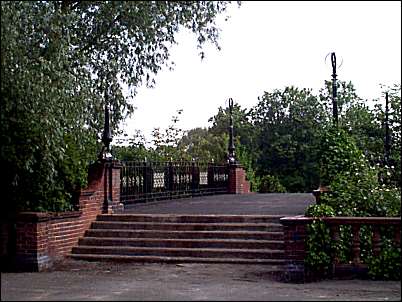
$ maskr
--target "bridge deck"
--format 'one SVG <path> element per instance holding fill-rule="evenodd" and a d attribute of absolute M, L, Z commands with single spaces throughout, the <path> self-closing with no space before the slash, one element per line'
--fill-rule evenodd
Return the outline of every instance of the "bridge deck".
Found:
<path fill-rule="evenodd" d="M 230 194 L 205 196 L 190 198 L 157 201 L 127 205 L 126 204 L 125 213 L 149 214 L 178 214 L 211 215 L 215 214 L 240 215 L 299 215 L 303 214 L 307 206 L 315 203 L 315 197 L 310 193 L 270 193 L 266 194 L 252 194 L 236 195 Z"/>

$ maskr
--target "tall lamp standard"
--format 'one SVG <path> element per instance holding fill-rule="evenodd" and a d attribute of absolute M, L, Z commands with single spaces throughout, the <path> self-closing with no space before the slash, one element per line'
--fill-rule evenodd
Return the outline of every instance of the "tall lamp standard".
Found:
<path fill-rule="evenodd" d="M 332 94 L 333 114 L 333 121 L 335 126 L 337 127 L 338 125 L 338 115 L 337 96 L 337 89 L 336 76 L 337 78 L 336 69 L 336 57 L 335 52 L 332 52 L 331 55 L 332 74 Z"/>
<path fill-rule="evenodd" d="M 386 92 L 385 99 L 385 140 L 384 149 L 385 153 L 384 160 L 385 165 L 389 165 L 390 156 L 391 142 L 389 127 L 389 103 L 388 92 Z"/>
<path fill-rule="evenodd" d="M 231 98 L 229 98 L 229 118 L 230 116 L 229 126 L 228 131 L 229 129 L 229 135 L 228 154 L 228 163 L 230 164 L 234 164 L 236 163 L 235 154 L 235 150 L 233 134 L 234 127 L 233 126 L 233 99 Z"/>
<path fill-rule="evenodd" d="M 343 62 L 338 66 L 337 65 L 336 56 L 335 52 L 330 52 L 331 56 L 332 76 L 332 96 L 333 122 L 335 127 L 337 128 L 338 126 L 338 114 L 337 93 L 337 78 L 336 69 L 341 66 Z M 316 204 L 320 204 L 321 194 L 329 191 L 328 187 L 321 184 L 320 184 L 318 189 L 314 190 L 313 191 L 313 196 L 314 194 L 316 200 Z M 329 54 L 325 57 L 325 61 L 326 60 Z"/>
<path fill-rule="evenodd" d="M 104 129 L 102 134 L 102 138 L 101 140 L 103 144 L 102 150 L 99 156 L 100 158 L 108 161 L 113 159 L 113 157 L 111 153 L 110 152 L 110 143 L 112 142 L 112 138 L 110 126 L 109 108 L 108 101 L 109 101 L 107 89 L 105 92 L 105 97 L 104 118 L 105 118 L 104 125 Z"/>
<path fill-rule="evenodd" d="M 342 65 L 343 61 L 338 67 L 337 62 L 337 60 L 335 52 L 330 52 L 331 56 L 332 76 L 332 103 L 333 119 L 333 123 L 337 128 L 338 124 L 338 113 L 337 94 L 337 66 L 338 68 Z M 327 58 L 329 54 L 325 57 Z"/>

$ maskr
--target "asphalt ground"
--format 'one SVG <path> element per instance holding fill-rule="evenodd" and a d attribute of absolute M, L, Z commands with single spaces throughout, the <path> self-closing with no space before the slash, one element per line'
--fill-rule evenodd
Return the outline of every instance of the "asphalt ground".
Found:
<path fill-rule="evenodd" d="M 1 273 L 1 301 L 119 301 L 281 301 L 401 301 L 401 281 L 348 280 L 326 280 L 301 284 L 287 283 L 282 278 L 275 266 L 231 264 L 197 264 L 193 263 L 179 264 L 94 262 L 66 259 L 62 262 L 57 263 L 51 271 L 36 273 Z M 158 214 L 198 214 L 289 215 L 301 215 L 309 204 L 315 203 L 312 194 L 248 194 L 246 195 L 221 195 L 162 201 L 132 205 L 125 211 L 129 213 Z"/>
<path fill-rule="evenodd" d="M 158 301 L 310 301 L 401 301 L 401 281 L 341 280 L 327 280 L 316 282 L 300 284 L 287 283 L 280 280 L 279 276 L 273 273 L 274 267 L 261 265 L 205 264 L 166 264 L 150 263 L 146 264 L 128 263 L 91 262 L 74 260 L 67 260 L 50 272 L 34 273 L 1 273 L 1 301 L 8 301 Z"/>

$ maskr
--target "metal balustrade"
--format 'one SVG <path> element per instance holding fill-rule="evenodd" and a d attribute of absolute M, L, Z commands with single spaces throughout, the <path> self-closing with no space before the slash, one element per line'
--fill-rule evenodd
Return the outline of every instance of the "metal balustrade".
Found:
<path fill-rule="evenodd" d="M 126 204 L 130 203 L 143 202 L 154 200 L 180 198 L 201 195 L 218 194 L 227 193 L 228 189 L 228 165 L 219 165 L 211 163 L 193 162 L 167 162 L 133 161 L 124 161 L 122 165 L 120 176 L 120 198 L 121 202 Z"/>

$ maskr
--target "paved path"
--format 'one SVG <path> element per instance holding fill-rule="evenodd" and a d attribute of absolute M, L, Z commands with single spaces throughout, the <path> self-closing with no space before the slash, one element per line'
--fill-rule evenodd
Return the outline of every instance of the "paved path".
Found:
<path fill-rule="evenodd" d="M 258 215 L 297 215 L 304 214 L 305 208 L 310 204 L 315 203 L 315 197 L 310 193 L 271 193 L 269 194 L 251 194 L 237 195 L 231 194 L 217 195 L 171 200 L 165 200 L 146 203 L 140 203 L 126 206 L 126 213 L 153 214 L 229 214 Z"/>
<path fill-rule="evenodd" d="M 271 267 L 260 265 L 207 264 L 143 264 L 127 263 L 123 264 L 76 261 L 71 260 L 51 272 L 37 273 L 1 273 L 1 301 L 21 300 L 61 301 L 74 300 L 89 301 L 104 300 L 115 301 L 119 300 L 132 301 L 198 301 L 202 300 L 219 301 L 309 301 L 317 300 L 328 301 L 340 300 L 347 301 L 401 301 L 401 281 L 338 280 L 331 280 L 302 284 L 295 284 L 280 282 L 271 272 Z"/>

